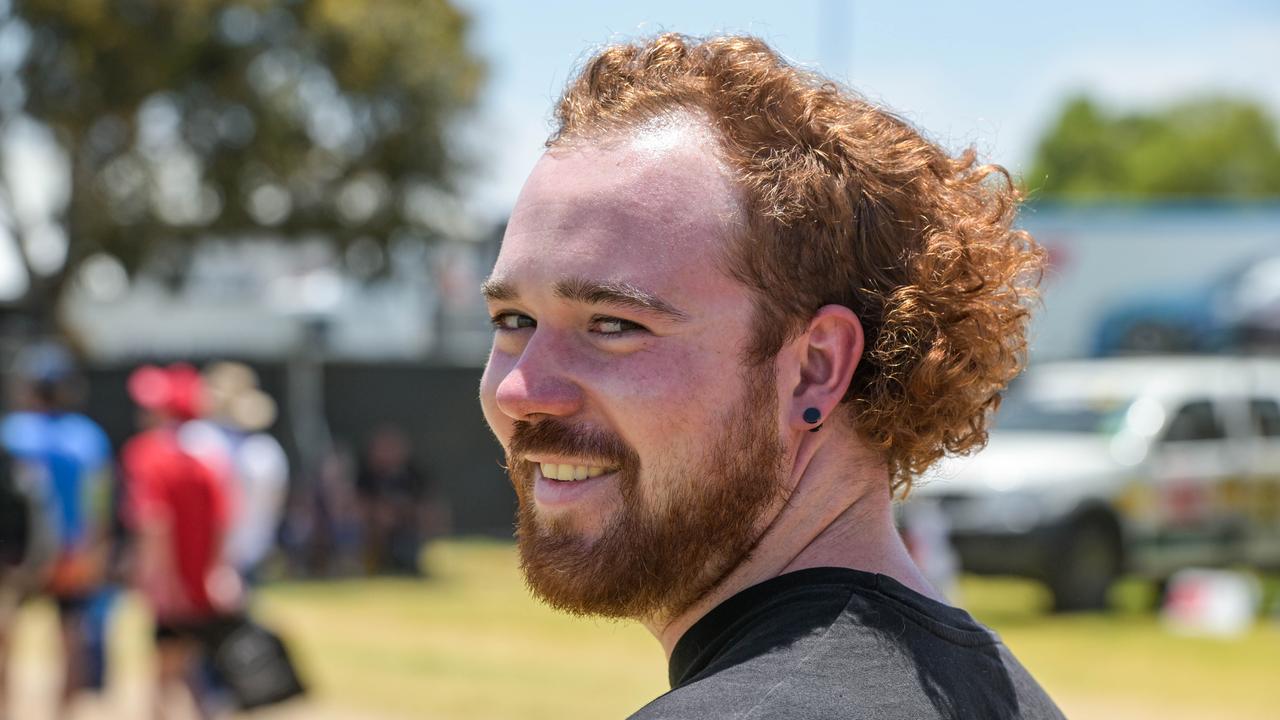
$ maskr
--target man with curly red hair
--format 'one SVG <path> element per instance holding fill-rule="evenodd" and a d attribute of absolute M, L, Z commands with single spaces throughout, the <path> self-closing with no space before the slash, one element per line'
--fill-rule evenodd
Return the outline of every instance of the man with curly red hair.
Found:
<path fill-rule="evenodd" d="M 484 287 L 496 334 L 481 388 L 482 409 L 504 449 L 519 503 L 517 535 L 522 567 L 531 590 L 550 605 L 573 613 L 639 619 L 667 651 L 672 690 L 636 713 L 637 718 L 1061 717 L 1055 705 L 993 633 L 943 600 L 914 567 L 892 523 L 892 498 L 938 457 L 979 447 L 1000 391 L 1023 365 L 1027 319 L 1042 256 L 1029 236 L 1012 228 L 1017 195 L 1003 169 L 977 165 L 971 152 L 954 158 L 886 111 L 787 63 L 764 43 L 751 37 L 688 38 L 671 34 L 603 49 L 588 61 L 559 102 L 556 131 L 516 202 L 498 260 Z"/>

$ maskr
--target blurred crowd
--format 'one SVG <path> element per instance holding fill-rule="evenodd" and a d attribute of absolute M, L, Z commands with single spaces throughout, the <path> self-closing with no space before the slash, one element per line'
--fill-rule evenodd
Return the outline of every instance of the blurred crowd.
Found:
<path fill-rule="evenodd" d="M 13 371 L 12 409 L 0 427 L 0 719 L 13 704 L 5 688 L 14 622 L 23 603 L 42 598 L 56 605 L 63 676 L 60 711 L 65 716 L 78 692 L 104 688 L 107 638 L 112 613 L 122 592 L 134 591 L 153 616 L 156 666 L 154 717 L 168 717 L 175 706 L 195 707 L 202 718 L 230 709 L 274 703 L 304 691 L 279 637 L 251 619 L 252 590 L 266 580 L 288 574 L 390 573 L 420 577 L 424 541 L 444 524 L 429 478 L 414 461 L 410 439 L 394 425 L 375 429 L 359 459 L 337 450 L 326 453 L 312 479 L 291 471 L 288 453 L 270 432 L 278 409 L 247 364 L 223 361 L 199 369 L 186 363 L 138 366 L 127 378 L 127 392 L 136 410 L 135 433 L 114 452 L 106 432 L 91 418 L 76 410 L 86 389 L 69 352 L 56 344 L 39 344 L 20 352 Z"/>

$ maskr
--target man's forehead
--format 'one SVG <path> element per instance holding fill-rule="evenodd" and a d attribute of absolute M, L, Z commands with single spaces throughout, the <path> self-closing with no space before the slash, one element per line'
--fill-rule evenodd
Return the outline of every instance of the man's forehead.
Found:
<path fill-rule="evenodd" d="M 570 272 L 588 276 L 648 284 L 662 280 L 686 282 L 714 271 L 740 220 L 739 196 L 717 155 L 714 141 L 705 131 L 686 125 L 657 127 L 631 137 L 576 142 L 548 152 L 536 166 L 513 211 L 494 276 L 508 280 L 517 275 L 544 274 L 546 280 Z"/>
<path fill-rule="evenodd" d="M 518 225 L 529 216 L 553 216 L 567 222 L 653 223 L 661 218 L 663 225 L 692 224 L 694 231 L 710 223 L 716 226 L 737 222 L 741 213 L 739 194 L 731 182 L 713 137 L 701 125 L 685 124 L 648 127 L 624 136 L 612 135 L 593 140 L 577 140 L 549 151 L 537 163 L 518 199 L 511 218 L 512 225 Z"/>

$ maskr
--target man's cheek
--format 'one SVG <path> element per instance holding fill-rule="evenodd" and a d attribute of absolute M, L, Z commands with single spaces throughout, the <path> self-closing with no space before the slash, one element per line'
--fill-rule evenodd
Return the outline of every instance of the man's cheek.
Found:
<path fill-rule="evenodd" d="M 616 401 L 632 403 L 637 407 L 665 408 L 669 411 L 679 409 L 692 403 L 707 401 L 725 381 L 725 376 L 734 376 L 736 367 L 725 367 L 708 359 L 693 348 L 672 349 L 663 347 L 663 352 L 646 354 L 615 361 L 602 372 L 591 372 L 589 376 L 595 379 L 594 385 L 600 388 L 605 396 Z"/>
<path fill-rule="evenodd" d="M 511 433 L 511 419 L 502 412 L 497 403 L 497 389 L 515 363 L 511 360 L 494 351 L 491 355 L 482 375 L 480 386 L 480 398 L 482 411 L 491 430 L 504 446 Z"/>

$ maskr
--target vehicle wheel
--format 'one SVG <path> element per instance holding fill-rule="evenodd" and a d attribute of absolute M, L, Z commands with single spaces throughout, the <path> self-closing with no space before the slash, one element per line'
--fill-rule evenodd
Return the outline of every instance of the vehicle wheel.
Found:
<path fill-rule="evenodd" d="M 1107 605 L 1107 591 L 1121 573 L 1121 552 L 1118 534 L 1112 525 L 1097 517 L 1083 519 L 1068 528 L 1049 569 L 1048 582 L 1053 598 L 1053 611 L 1060 612 L 1103 610 Z"/>

